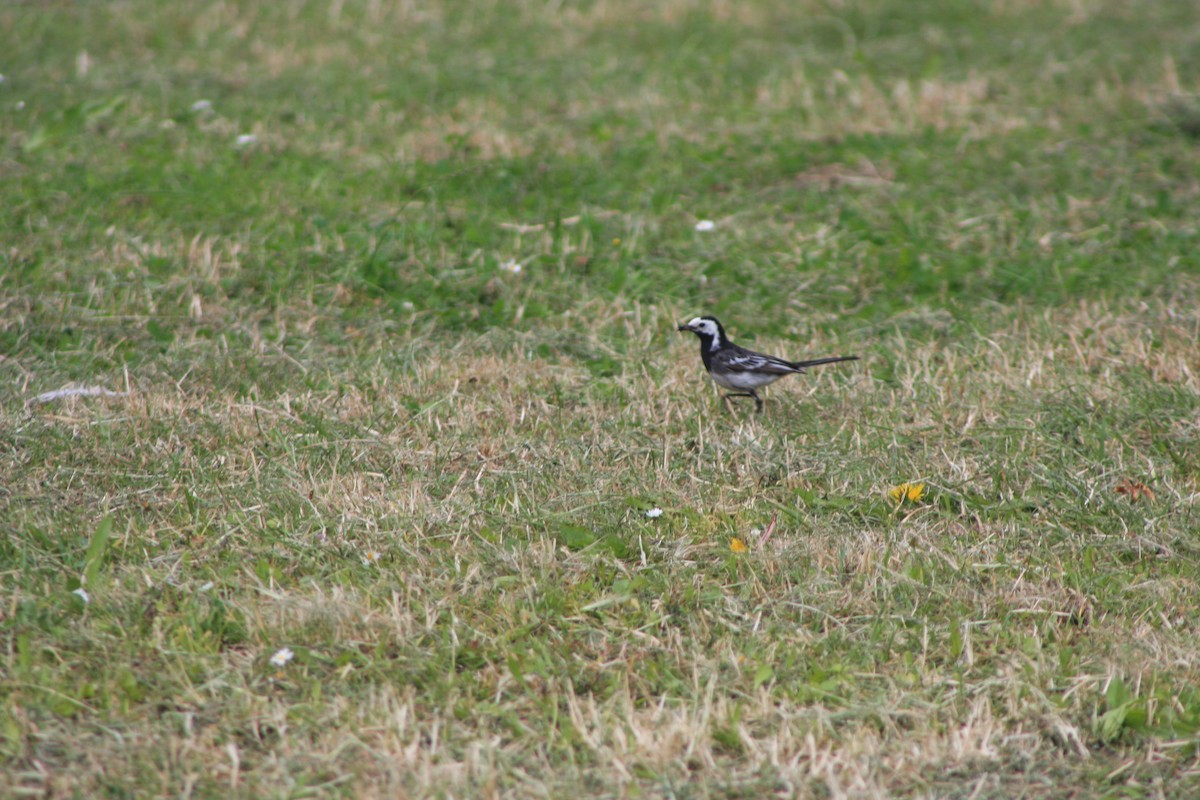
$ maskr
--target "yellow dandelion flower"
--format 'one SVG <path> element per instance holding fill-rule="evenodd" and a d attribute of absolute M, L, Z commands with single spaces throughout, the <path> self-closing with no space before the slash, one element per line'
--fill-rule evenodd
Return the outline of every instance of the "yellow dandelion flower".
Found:
<path fill-rule="evenodd" d="M 892 501 L 898 504 L 907 500 L 913 503 L 919 502 L 926 495 L 926 485 L 923 483 L 911 483 L 905 482 L 890 489 L 888 494 Z"/>
<path fill-rule="evenodd" d="M 748 551 L 748 546 L 739 538 L 735 537 L 730 540 L 730 550 L 735 553 L 743 553 Z"/>

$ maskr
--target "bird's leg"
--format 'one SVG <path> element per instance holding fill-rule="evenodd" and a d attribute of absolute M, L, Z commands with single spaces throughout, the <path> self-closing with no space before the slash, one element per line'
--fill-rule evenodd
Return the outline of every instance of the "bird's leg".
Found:
<path fill-rule="evenodd" d="M 749 395 L 752 396 L 756 403 L 756 413 L 762 413 L 764 406 L 764 402 L 759 396 L 756 391 L 750 389 Z"/>
<path fill-rule="evenodd" d="M 733 411 L 730 398 L 737 397 L 750 397 L 756 400 L 757 407 L 756 405 L 757 410 L 761 412 L 762 408 L 762 401 L 754 391 L 749 391 L 745 392 L 739 392 L 727 393 L 723 395 L 723 400 L 730 411 Z"/>

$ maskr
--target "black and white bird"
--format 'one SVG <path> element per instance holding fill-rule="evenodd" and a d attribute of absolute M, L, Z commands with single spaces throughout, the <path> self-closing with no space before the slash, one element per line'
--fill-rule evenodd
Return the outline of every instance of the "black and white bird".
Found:
<path fill-rule="evenodd" d="M 732 397 L 752 397 L 756 403 L 756 411 L 761 412 L 764 404 L 757 390 L 789 374 L 803 373 L 807 367 L 856 360 L 858 356 L 840 356 L 793 362 L 782 358 L 752 351 L 735 344 L 728 339 L 721 323 L 713 316 L 701 316 L 677 327 L 679 332 L 691 332 L 699 336 L 701 357 L 705 368 L 714 382 L 724 388 L 736 390 L 723 395 L 727 405 Z"/>

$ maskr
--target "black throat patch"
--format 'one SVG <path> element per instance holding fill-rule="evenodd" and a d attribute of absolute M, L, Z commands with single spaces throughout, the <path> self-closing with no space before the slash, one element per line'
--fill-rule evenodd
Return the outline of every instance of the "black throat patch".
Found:
<path fill-rule="evenodd" d="M 707 372 L 711 370 L 711 363 L 714 351 L 713 347 L 714 337 L 709 334 L 697 334 L 700 341 L 700 349 L 702 361 Z"/>

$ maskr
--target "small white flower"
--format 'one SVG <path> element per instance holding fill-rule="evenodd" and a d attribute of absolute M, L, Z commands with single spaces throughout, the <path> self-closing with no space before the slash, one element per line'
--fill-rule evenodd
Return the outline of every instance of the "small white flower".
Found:
<path fill-rule="evenodd" d="M 213 589 L 215 585 L 213 581 L 208 581 L 199 587 L 198 591 L 202 593 L 209 591 Z"/>
<path fill-rule="evenodd" d="M 213 105 L 211 101 L 206 99 L 202 99 L 193 103 L 190 108 L 192 112 L 198 113 L 207 112 L 211 112 L 213 108 Z"/>
<path fill-rule="evenodd" d="M 86 590 L 81 587 L 73 590 L 72 594 L 77 596 L 81 599 L 84 604 L 90 603 L 90 597 Z"/>
<path fill-rule="evenodd" d="M 257 142 L 257 136 L 253 134 L 242 134 L 237 137 L 236 142 L 236 147 L 242 148 L 253 144 Z"/>
<path fill-rule="evenodd" d="M 22 110 L 24 109 L 26 105 L 25 101 L 18 101 L 14 107 L 18 110 Z"/>
<path fill-rule="evenodd" d="M 362 558 L 362 563 L 366 566 L 370 566 L 378 563 L 382 556 L 382 553 L 376 550 L 368 550 Z"/>
<path fill-rule="evenodd" d="M 648 518 L 655 519 L 661 517 L 664 513 L 662 509 L 657 507 L 655 507 L 646 511 L 645 514 Z"/>
<path fill-rule="evenodd" d="M 711 220 L 704 219 L 697 222 L 693 228 L 698 232 L 703 232 L 712 231 L 715 227 L 715 223 Z"/>
<path fill-rule="evenodd" d="M 289 647 L 283 647 L 275 652 L 270 659 L 271 664 L 278 667 L 283 667 L 294 658 L 294 653 Z"/>
<path fill-rule="evenodd" d="M 514 275 L 519 275 L 522 271 L 522 265 L 514 260 L 507 260 L 499 263 L 499 269 L 503 271 L 508 272 Z"/>
<path fill-rule="evenodd" d="M 5 76 L 2 74 L 0 74 L 0 84 L 4 83 L 5 79 Z"/>
<path fill-rule="evenodd" d="M 402 309 L 406 311 L 413 311 L 415 308 L 415 304 L 411 301 L 404 301 L 401 305 Z"/>

